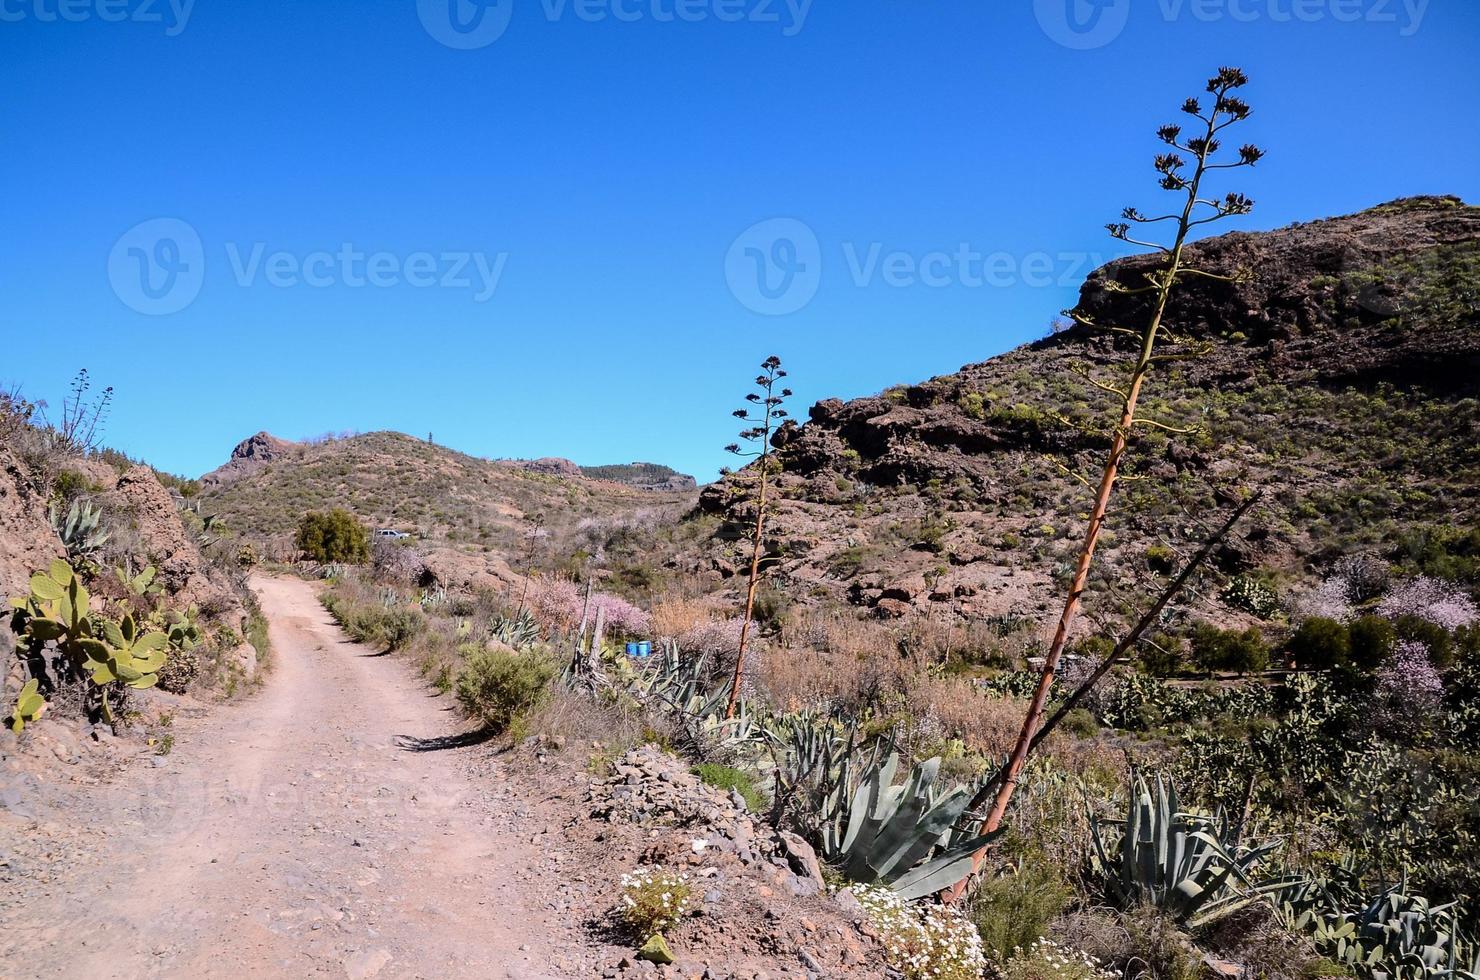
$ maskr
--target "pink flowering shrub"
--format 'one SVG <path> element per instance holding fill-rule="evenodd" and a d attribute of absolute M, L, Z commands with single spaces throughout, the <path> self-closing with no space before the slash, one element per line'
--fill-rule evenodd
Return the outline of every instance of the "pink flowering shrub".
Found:
<path fill-rule="evenodd" d="M 1374 721 L 1379 729 L 1395 735 L 1413 735 L 1435 717 L 1441 705 L 1444 694 L 1442 677 L 1434 666 L 1424 645 L 1414 641 L 1399 641 L 1388 659 L 1376 674 Z"/>
<path fill-rule="evenodd" d="M 1334 573 L 1314 589 L 1298 599 L 1294 604 L 1293 617 L 1297 622 L 1313 618 L 1322 618 L 1347 623 L 1356 616 L 1351 585 L 1346 578 Z"/>
<path fill-rule="evenodd" d="M 591 616 L 593 620 L 598 609 L 602 610 L 606 629 L 619 634 L 636 637 L 645 636 L 651 629 L 651 617 L 646 611 L 618 597 L 602 593 L 593 593 L 591 597 Z"/>
<path fill-rule="evenodd" d="M 582 588 L 571 580 L 559 577 L 539 577 L 531 583 L 529 597 L 530 606 L 538 618 L 558 631 L 574 630 L 580 623 L 585 602 Z M 598 610 L 602 610 L 606 630 L 614 633 L 631 636 L 642 636 L 650 630 L 651 618 L 647 612 L 624 599 L 604 593 L 592 592 L 587 622 L 593 624 Z"/>
<path fill-rule="evenodd" d="M 1394 589 L 1381 599 L 1377 607 L 1377 613 L 1385 618 L 1396 619 L 1406 616 L 1413 616 L 1450 631 L 1475 624 L 1480 617 L 1474 602 L 1460 588 L 1450 583 L 1420 575 Z"/>
<path fill-rule="evenodd" d="M 542 576 L 533 580 L 530 585 L 529 602 L 537 618 L 558 631 L 569 631 L 579 624 L 583 603 L 580 587 L 574 582 L 566 578 Z"/>

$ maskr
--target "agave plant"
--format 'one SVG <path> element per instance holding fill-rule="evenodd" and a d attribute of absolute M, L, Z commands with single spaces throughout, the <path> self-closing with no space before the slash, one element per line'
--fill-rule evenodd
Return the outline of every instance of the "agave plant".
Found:
<path fill-rule="evenodd" d="M 102 515 L 101 510 L 82 500 L 75 500 L 65 515 L 60 512 L 58 502 L 54 501 L 49 505 L 48 514 L 52 526 L 73 562 L 78 563 L 91 561 L 108 541 L 110 534 L 99 527 Z"/>
<path fill-rule="evenodd" d="M 539 625 L 526 610 L 513 617 L 497 616 L 490 625 L 490 633 L 492 637 L 505 645 L 517 650 L 525 649 L 542 641 L 543 635 Z"/>
<path fill-rule="evenodd" d="M 890 751 L 886 759 L 868 768 L 853 796 L 845 829 L 832 828 L 824 833 L 824 858 L 841 866 L 845 875 L 855 883 L 886 885 L 906 900 L 922 898 L 953 886 L 970 872 L 974 853 L 1005 831 L 1001 829 L 988 834 L 974 836 L 957 829 L 973 795 L 971 788 L 959 785 L 943 793 L 937 786 L 941 760 L 936 758 L 914 765 L 904 785 L 893 785 L 899 762 L 898 754 Z"/>
<path fill-rule="evenodd" d="M 1110 898 L 1123 909 L 1144 903 L 1167 911 L 1191 929 L 1208 924 L 1262 899 L 1266 895 L 1291 885 L 1291 879 L 1254 880 L 1251 875 L 1258 864 L 1282 845 L 1282 841 L 1272 840 L 1250 847 L 1237 842 L 1221 809 L 1211 816 L 1182 810 L 1174 785 L 1159 775 L 1151 783 L 1139 772 L 1132 772 L 1133 799 L 1124 820 L 1092 819 L 1092 865 L 1102 877 Z"/>
<path fill-rule="evenodd" d="M 1338 963 L 1357 968 L 1375 980 L 1477 980 L 1480 976 L 1480 945 L 1460 934 L 1452 904 L 1432 906 L 1424 897 L 1409 894 L 1404 881 L 1368 897 L 1363 896 L 1360 874 L 1352 864 L 1344 864 L 1325 877 L 1312 879 L 1280 891 L 1275 903 L 1288 927 L 1309 934 L 1319 952 Z"/>
<path fill-rule="evenodd" d="M 859 765 L 862 749 L 858 741 L 855 726 L 846 728 L 835 720 L 810 712 L 800 712 L 771 719 L 764 732 L 772 761 L 773 777 L 773 822 L 779 823 L 788 810 L 809 835 L 822 841 L 824 852 L 835 853 L 839 850 L 853 785 L 852 775 Z"/>

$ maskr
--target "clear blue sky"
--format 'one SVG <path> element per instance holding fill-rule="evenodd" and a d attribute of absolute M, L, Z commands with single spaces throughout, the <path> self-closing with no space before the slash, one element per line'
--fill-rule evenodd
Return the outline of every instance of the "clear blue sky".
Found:
<path fill-rule="evenodd" d="M 509 0 L 484 12 L 457 0 L 472 33 L 451 32 L 445 0 L 198 0 L 184 17 L 165 0 L 64 0 L 1 0 L 0 328 L 7 340 L 0 376 L 55 402 L 78 366 L 118 391 L 108 442 L 168 470 L 194 475 L 218 465 L 236 441 L 262 428 L 292 439 L 331 430 L 395 428 L 489 457 L 563 455 L 587 464 L 651 458 L 711 478 L 757 362 L 774 351 L 792 371 L 799 411 L 820 397 L 855 396 L 953 370 L 1041 335 L 1094 258 L 1116 255 L 1101 227 L 1125 205 L 1155 206 L 1152 134 L 1220 63 L 1245 67 L 1255 115 L 1240 134 L 1267 147 L 1268 160 L 1233 184 L 1259 201 L 1255 215 L 1227 227 L 1260 228 L 1344 212 L 1410 193 L 1452 193 L 1480 202 L 1479 4 L 1466 0 L 1198 0 L 942 0 L 835 0 L 799 8 L 782 0 Z M 818 246 L 792 234 L 807 272 L 774 302 L 745 284 L 747 229 L 775 217 L 803 222 Z M 140 262 L 189 268 L 149 282 L 177 312 L 146 316 Z M 161 253 L 148 237 L 160 218 L 182 220 L 201 242 Z M 992 274 L 954 259 L 961 244 L 994 262 Z M 486 298 L 476 258 L 501 274 Z M 371 286 L 365 266 L 375 252 L 383 264 Z M 1065 26 L 1070 2 L 1082 33 Z"/>

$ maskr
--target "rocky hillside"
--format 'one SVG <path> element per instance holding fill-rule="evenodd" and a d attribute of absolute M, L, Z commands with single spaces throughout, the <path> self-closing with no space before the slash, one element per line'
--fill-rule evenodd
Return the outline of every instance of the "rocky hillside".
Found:
<path fill-rule="evenodd" d="M 659 485 L 652 487 L 590 477 L 569 460 L 493 461 L 477 458 L 398 433 L 379 432 L 313 443 L 290 443 L 261 432 L 239 445 L 226 465 L 202 478 L 202 506 L 238 533 L 273 541 L 284 550 L 301 516 L 308 511 L 344 506 L 374 526 L 404 530 L 427 544 L 511 556 L 519 553 L 538 516 L 550 534 L 573 528 L 584 519 L 609 519 L 647 509 L 684 508 L 692 504 L 693 494 Z"/>
<path fill-rule="evenodd" d="M 63 455 L 48 461 L 47 474 L 27 457 L 27 446 L 0 438 L 0 588 L 6 598 L 28 595 L 31 575 L 68 555 L 51 522 L 47 504 L 67 488 L 73 499 L 83 501 L 98 510 L 106 539 L 95 558 L 98 576 L 89 586 L 98 600 L 124 599 L 110 573 L 118 566 L 135 573 L 152 564 L 162 604 L 173 611 L 195 610 L 208 639 L 198 652 L 207 655 L 216 671 L 202 678 L 202 688 L 252 679 L 258 670 L 257 650 L 245 640 L 250 628 L 242 590 L 228 565 L 212 561 L 202 548 L 211 540 L 181 499 L 164 486 L 150 466 L 121 464 L 124 457 Z M 9 704 L 20 684 L 19 661 L 13 658 L 7 617 L 0 621 L 0 696 Z M 21 434 L 33 442 L 38 436 L 31 430 Z"/>
<path fill-rule="evenodd" d="M 1209 346 L 1206 355 L 1176 364 L 1152 377 L 1146 409 L 1166 425 L 1196 427 L 1190 436 L 1147 429 L 1133 453 L 1131 475 L 1114 500 L 1097 588 L 1133 600 L 1170 550 L 1185 551 L 1235 494 L 1262 487 L 1267 497 L 1219 558 L 1224 572 L 1254 571 L 1287 592 L 1342 553 L 1370 550 L 1394 553 L 1439 525 L 1473 526 L 1480 504 L 1480 210 L 1452 197 L 1399 200 L 1350 216 L 1206 240 L 1190 249 L 1193 266 L 1224 275 L 1248 272 L 1245 282 L 1190 277 L 1171 304 L 1170 327 Z M 1075 327 L 959 372 L 848 402 L 829 399 L 812 407 L 806 424 L 780 432 L 784 496 L 768 544 L 779 584 L 795 597 L 842 597 L 887 617 L 945 607 L 970 616 L 1037 614 L 1048 607 L 1078 545 L 1092 492 L 1070 475 L 1097 475 L 1106 440 L 1099 422 L 1111 405 L 1082 375 L 1111 383 L 1130 354 L 1108 331 Z M 746 511 L 733 477 L 704 491 L 702 509 L 724 519 L 703 554 L 674 557 L 670 564 L 723 582 L 739 568 L 738 523 Z M 1149 260 L 1137 257 L 1113 262 L 1088 277 L 1077 307 L 1101 325 L 1143 326 L 1146 311 L 1106 283 L 1140 284 Z"/>
<path fill-rule="evenodd" d="M 564 458 L 547 457 L 534 460 L 504 460 L 500 462 L 530 471 L 568 477 L 582 477 L 619 483 L 643 489 L 681 491 L 697 489 L 695 478 L 660 464 L 641 462 L 592 466 L 582 466 Z"/>

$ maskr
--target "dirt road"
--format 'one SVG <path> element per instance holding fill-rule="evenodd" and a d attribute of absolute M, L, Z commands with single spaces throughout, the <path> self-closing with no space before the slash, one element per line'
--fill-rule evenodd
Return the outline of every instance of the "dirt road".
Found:
<path fill-rule="evenodd" d="M 458 750 L 416 751 L 460 728 L 446 698 L 432 698 L 401 662 L 347 642 L 317 602 L 313 585 L 289 578 L 255 582 L 270 621 L 275 663 L 263 690 L 247 699 L 178 723 L 177 748 L 158 765 L 147 764 L 77 795 L 76 824 L 97 829 L 72 872 L 24 902 L 0 935 L 0 976 L 85 978 L 289 976 L 562 979 L 555 956 L 570 940 L 551 919 L 539 858 L 498 787 L 468 776 Z"/>

